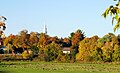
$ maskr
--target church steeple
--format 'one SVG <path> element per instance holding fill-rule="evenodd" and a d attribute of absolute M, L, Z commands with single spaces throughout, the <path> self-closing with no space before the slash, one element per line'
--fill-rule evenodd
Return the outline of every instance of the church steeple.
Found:
<path fill-rule="evenodd" d="M 47 34 L 47 28 L 45 22 L 44 24 L 44 28 L 43 33 Z"/>

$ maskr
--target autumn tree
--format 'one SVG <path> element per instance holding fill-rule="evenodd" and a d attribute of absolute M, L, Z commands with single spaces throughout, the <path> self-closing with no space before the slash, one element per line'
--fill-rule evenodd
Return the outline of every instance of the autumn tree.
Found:
<path fill-rule="evenodd" d="M 30 35 L 29 41 L 30 45 L 36 45 L 36 47 L 39 40 L 38 36 L 37 38 L 37 33 L 33 32 L 31 32 Z"/>
<path fill-rule="evenodd" d="M 79 29 L 75 32 L 76 33 L 72 32 L 70 37 L 69 38 L 71 39 L 71 43 L 72 45 L 70 49 L 71 49 L 71 56 L 73 60 L 74 60 L 77 53 L 78 53 L 79 43 L 81 41 L 85 38 L 84 32 L 83 32 Z"/>
<path fill-rule="evenodd" d="M 49 43 L 49 39 L 50 39 L 49 35 L 47 35 L 44 33 L 40 33 L 37 46 L 39 50 L 39 54 L 38 57 L 41 58 L 39 59 L 44 61 L 45 53 L 44 52 L 46 45 L 50 44 Z"/>
<path fill-rule="evenodd" d="M 84 39 L 85 37 L 84 32 L 82 32 L 79 28 L 75 33 L 71 33 L 72 41 L 72 45 L 78 45 L 78 42 Z M 72 36 L 73 36 L 73 37 L 72 38 Z"/>
<path fill-rule="evenodd" d="M 48 40 L 48 44 L 52 43 L 53 42 L 58 43 L 56 44 L 61 44 L 61 40 L 56 36 L 52 37 L 49 37 Z"/>
<path fill-rule="evenodd" d="M 13 40 L 15 37 L 15 35 L 11 35 L 13 34 L 10 35 L 4 39 L 4 46 L 8 46 L 6 45 L 11 44 L 12 45 L 13 44 Z"/>
<path fill-rule="evenodd" d="M 46 48 L 45 47 L 48 43 L 49 36 L 44 33 L 41 33 L 40 36 L 38 43 L 38 46 L 42 49 Z"/>
<path fill-rule="evenodd" d="M 21 31 L 20 31 L 19 35 L 16 35 L 16 38 L 14 40 L 14 45 L 17 46 L 15 47 L 20 49 L 21 47 L 23 50 L 23 51 L 28 49 L 30 47 L 29 44 L 29 39 L 30 35 L 29 35 L 27 30 L 23 30 Z"/>
<path fill-rule="evenodd" d="M 4 46 L 6 46 L 7 53 L 10 53 L 11 50 L 12 54 L 14 54 L 14 51 L 15 47 L 14 49 L 13 45 L 14 47 L 13 42 L 15 38 L 15 35 L 11 35 L 13 34 L 10 35 L 4 39 L 3 44 L 4 42 Z"/>
<path fill-rule="evenodd" d="M 64 38 L 62 42 L 62 46 L 65 47 L 69 47 L 73 44 L 71 44 L 71 40 L 68 38 Z"/>
<path fill-rule="evenodd" d="M 39 51 L 38 47 L 37 46 L 39 39 L 37 35 L 39 35 L 37 33 L 33 32 L 31 32 L 30 35 L 29 41 L 30 49 L 35 52 Z"/>
<path fill-rule="evenodd" d="M 91 38 L 86 38 L 83 40 L 79 42 L 79 52 L 76 56 L 76 60 L 83 61 L 91 61 L 96 60 L 97 56 L 97 49 L 96 45 L 97 45 L 98 36 L 94 36 Z"/>

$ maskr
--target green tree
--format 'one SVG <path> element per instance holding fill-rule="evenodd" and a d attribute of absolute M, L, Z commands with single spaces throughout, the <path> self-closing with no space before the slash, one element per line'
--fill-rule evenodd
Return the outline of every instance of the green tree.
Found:
<path fill-rule="evenodd" d="M 59 45 L 54 42 L 52 42 L 52 43 L 47 45 L 45 48 L 44 52 L 46 56 L 45 57 L 45 61 L 50 61 L 55 60 L 58 56 L 59 55 L 63 54 L 62 53 L 62 50 L 60 46 L 61 45 Z"/>
<path fill-rule="evenodd" d="M 112 61 L 120 61 L 120 46 L 116 44 L 114 47 L 114 52 L 112 56 L 113 57 Z"/>
<path fill-rule="evenodd" d="M 118 61 L 119 59 L 119 36 L 115 36 L 114 34 L 110 33 L 108 33 L 108 34 L 99 39 L 98 38 L 97 45 L 97 46 L 100 50 L 101 48 L 101 54 L 100 55 L 103 61 L 107 62 L 114 61 Z"/>
<path fill-rule="evenodd" d="M 104 46 L 101 48 L 103 53 L 103 61 L 108 62 L 112 62 L 113 55 L 112 57 L 112 55 L 114 51 L 113 43 L 111 42 L 106 42 Z"/>

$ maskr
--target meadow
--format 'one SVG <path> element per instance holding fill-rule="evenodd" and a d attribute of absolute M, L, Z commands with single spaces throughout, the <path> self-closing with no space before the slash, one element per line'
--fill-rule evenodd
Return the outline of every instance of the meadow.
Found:
<path fill-rule="evenodd" d="M 0 73 L 120 73 L 120 64 L 118 63 L 119 64 L 115 63 L 116 64 L 110 63 L 61 63 L 45 62 L 1 62 L 0 65 Z"/>

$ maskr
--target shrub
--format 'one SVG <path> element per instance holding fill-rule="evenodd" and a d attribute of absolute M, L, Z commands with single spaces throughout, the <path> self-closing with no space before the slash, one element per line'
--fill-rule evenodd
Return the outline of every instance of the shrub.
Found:
<path fill-rule="evenodd" d="M 0 60 L 3 61 L 16 60 L 22 60 L 23 58 L 21 54 L 11 55 L 13 54 L 0 54 Z"/>
<path fill-rule="evenodd" d="M 32 59 L 33 56 L 33 52 L 30 50 L 26 50 L 22 53 L 23 59 Z"/>
<path fill-rule="evenodd" d="M 55 60 L 58 56 L 58 55 L 62 54 L 62 50 L 59 44 L 54 43 L 56 42 L 51 42 L 53 43 L 47 45 L 45 48 L 44 52 L 45 56 L 44 59 L 45 57 L 45 61 L 51 61 Z"/>

